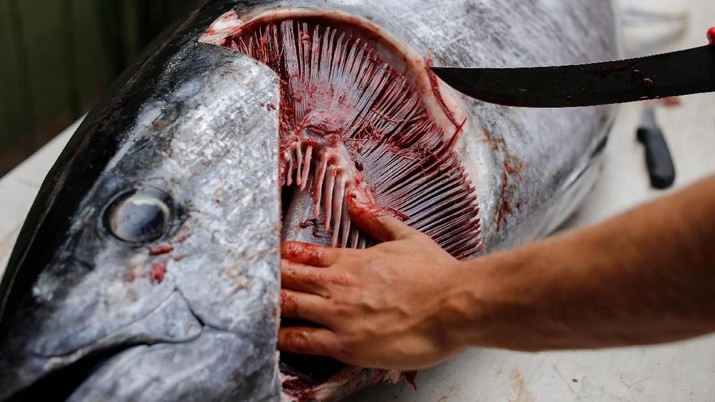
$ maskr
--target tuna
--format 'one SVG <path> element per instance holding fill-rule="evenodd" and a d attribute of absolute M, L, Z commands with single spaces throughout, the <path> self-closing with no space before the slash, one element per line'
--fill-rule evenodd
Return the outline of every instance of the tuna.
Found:
<path fill-rule="evenodd" d="M 431 65 L 508 67 L 581 63 L 618 57 L 612 6 L 608 1 L 519 0 L 507 3 L 490 0 L 385 2 L 376 0 L 207 1 L 183 21 L 165 32 L 120 79 L 85 119 L 49 173 L 26 220 L 0 286 L 0 401 L 34 400 L 49 394 L 60 400 L 180 400 L 303 401 L 340 399 L 373 382 L 410 380 L 414 374 L 349 367 L 328 359 L 277 353 L 276 336 L 279 322 L 280 241 L 298 240 L 339 247 L 369 247 L 374 241 L 351 225 L 344 198 L 359 195 L 426 233 L 457 258 L 469 258 L 529 241 L 555 231 L 587 195 L 597 176 L 614 111 L 612 107 L 547 110 L 505 108 L 468 99 L 441 83 L 429 69 Z"/>

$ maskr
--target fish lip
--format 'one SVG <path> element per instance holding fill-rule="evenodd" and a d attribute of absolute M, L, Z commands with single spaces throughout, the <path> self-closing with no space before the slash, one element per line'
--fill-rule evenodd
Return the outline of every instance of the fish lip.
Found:
<path fill-rule="evenodd" d="M 81 347 L 66 354 L 46 354 L 36 351 L 30 351 L 24 358 L 15 356 L 16 359 L 32 362 L 30 366 L 47 368 L 44 373 L 35 378 L 26 385 L 12 391 L 7 396 L 0 392 L 0 400 L 15 401 L 25 401 L 42 400 L 41 396 L 50 392 L 57 393 L 57 400 L 66 400 L 91 377 L 93 373 L 102 368 L 105 363 L 127 351 L 139 346 L 175 345 L 188 343 L 194 341 L 200 337 L 206 326 L 193 311 L 190 305 L 179 289 L 175 289 L 175 293 L 168 297 L 154 309 L 141 318 L 132 322 L 99 340 Z M 186 303 L 189 312 L 196 320 L 199 325 L 199 332 L 182 340 L 170 342 L 165 340 L 152 341 L 143 336 L 119 340 L 114 343 L 110 342 L 102 345 L 104 339 L 110 338 L 117 333 L 127 328 L 146 320 L 151 320 L 154 313 L 160 312 L 173 297 L 177 297 Z"/>
<path fill-rule="evenodd" d="M 125 343 L 110 346 L 90 352 L 69 364 L 50 371 L 45 374 L 25 387 L 14 391 L 4 397 L 7 402 L 40 400 L 50 393 L 56 400 L 66 400 L 89 378 L 91 374 L 112 358 L 131 348 L 142 343 Z"/>

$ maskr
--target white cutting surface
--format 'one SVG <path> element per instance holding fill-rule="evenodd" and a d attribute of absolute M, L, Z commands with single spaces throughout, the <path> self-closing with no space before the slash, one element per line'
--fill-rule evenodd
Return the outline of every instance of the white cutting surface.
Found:
<path fill-rule="evenodd" d="M 418 373 L 416 391 L 406 384 L 374 386 L 357 395 L 355 401 L 519 401 L 715 401 L 715 335 L 689 341 L 659 346 L 593 351 L 553 352 L 535 354 L 483 349 L 470 350 L 447 363 Z M 649 188 L 642 147 L 634 139 L 643 104 L 626 104 L 621 109 L 606 150 L 606 159 L 601 178 L 584 205 L 568 224 L 566 230 L 598 222 L 631 207 L 664 194 Z M 682 97 L 680 106 L 658 108 L 657 117 L 670 145 L 678 176 L 674 190 L 715 172 L 715 93 Z M 621 9 L 632 7 L 653 12 L 686 15 L 682 20 L 644 23 L 643 16 L 625 13 L 631 23 L 644 25 L 624 28 L 624 49 L 627 56 L 634 56 L 704 45 L 706 28 L 715 25 L 715 2 L 711 0 L 621 0 Z M 16 169 L 0 180 L 0 275 L 5 266 L 19 229 L 45 175 L 64 145 L 76 128 L 75 124 Z"/>

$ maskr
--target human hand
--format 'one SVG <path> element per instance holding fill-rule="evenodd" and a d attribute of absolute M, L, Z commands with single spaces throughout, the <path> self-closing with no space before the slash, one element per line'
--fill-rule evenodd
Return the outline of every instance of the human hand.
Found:
<path fill-rule="evenodd" d="M 282 268 L 281 314 L 283 318 L 314 322 L 322 327 L 284 327 L 279 330 L 278 346 L 281 351 L 332 357 L 351 365 L 363 367 L 407 370 L 423 368 L 437 363 L 467 347 L 460 338 L 458 328 L 466 319 L 455 301 L 463 301 L 465 293 L 459 293 L 459 271 L 463 269 L 458 261 L 440 247 L 429 237 L 411 228 L 397 219 L 359 204 L 354 197 L 349 197 L 349 209 L 354 222 L 374 238 L 383 242 L 366 250 L 327 248 L 303 243 L 289 242 L 282 245 Z"/>

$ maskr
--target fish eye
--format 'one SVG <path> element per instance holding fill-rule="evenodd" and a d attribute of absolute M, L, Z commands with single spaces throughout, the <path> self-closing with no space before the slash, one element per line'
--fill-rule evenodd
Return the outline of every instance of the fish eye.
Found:
<path fill-rule="evenodd" d="M 146 243 L 156 240 L 165 234 L 170 227 L 174 213 L 173 208 L 173 203 L 168 195 L 160 190 L 153 188 L 144 188 L 121 193 L 111 202 L 104 215 L 104 226 L 112 235 L 121 240 L 132 243 Z"/>

